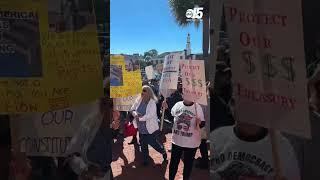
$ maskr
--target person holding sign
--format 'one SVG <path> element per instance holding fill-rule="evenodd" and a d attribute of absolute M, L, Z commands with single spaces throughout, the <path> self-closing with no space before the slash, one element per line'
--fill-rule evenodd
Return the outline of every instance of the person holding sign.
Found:
<path fill-rule="evenodd" d="M 67 148 L 67 153 L 69 156 L 65 161 L 65 167 L 73 172 L 73 174 L 77 176 L 81 179 L 100 178 L 105 178 L 109 179 L 112 175 L 111 165 L 112 157 L 112 134 L 110 126 L 111 122 L 111 113 L 112 101 L 108 98 L 104 97 L 98 100 L 97 105 L 98 110 L 89 115 L 87 119 L 82 122 L 80 129 L 75 135 L 72 139 L 70 143 Z"/>
<path fill-rule="evenodd" d="M 258 126 L 236 121 L 236 126 L 227 126 L 219 128 L 212 132 L 210 136 L 211 142 L 211 151 L 212 153 L 210 174 L 213 179 L 218 180 L 236 180 L 240 179 L 245 180 L 275 180 L 275 169 L 273 161 L 273 156 L 270 137 L 268 129 Z M 288 180 L 301 180 L 300 176 L 297 159 L 293 148 L 287 139 L 279 133 L 279 134 L 276 133 L 275 138 L 277 138 L 279 143 L 278 146 L 283 179 Z"/>
<path fill-rule="evenodd" d="M 132 114 L 134 118 L 133 122 L 135 127 L 138 128 L 140 141 L 141 141 L 141 148 L 143 155 L 144 160 L 143 165 L 146 166 L 148 165 L 149 155 L 148 145 L 152 146 L 154 149 L 163 155 L 164 163 L 167 159 L 167 155 L 163 145 L 159 143 L 156 137 L 153 133 L 157 131 L 159 127 L 157 119 L 157 112 L 156 105 L 157 99 L 152 90 L 150 86 L 143 86 L 141 96 L 137 98 L 131 109 Z"/>
<path fill-rule="evenodd" d="M 172 143 L 171 158 L 169 168 L 169 180 L 174 180 L 176 175 L 182 154 L 184 154 L 184 162 L 183 179 L 187 180 L 191 177 L 191 173 L 196 152 L 201 143 L 201 135 L 200 128 L 204 127 L 205 123 L 204 114 L 201 106 L 197 103 L 191 102 L 185 99 L 175 104 L 171 110 L 171 113 L 174 118 L 173 132 L 172 137 Z M 164 101 L 162 106 L 166 109 L 168 108 L 168 104 Z"/>

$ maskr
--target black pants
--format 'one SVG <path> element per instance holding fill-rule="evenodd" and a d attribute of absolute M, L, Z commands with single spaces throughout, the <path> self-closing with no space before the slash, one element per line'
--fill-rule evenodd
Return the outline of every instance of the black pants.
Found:
<path fill-rule="evenodd" d="M 208 148 L 207 141 L 206 139 L 202 139 L 201 142 L 199 149 L 200 149 L 201 157 L 201 163 L 205 163 L 204 164 L 208 163 L 209 158 L 208 157 Z"/>
<path fill-rule="evenodd" d="M 149 152 L 148 145 L 149 145 L 155 149 L 155 150 L 163 155 L 166 152 L 163 145 L 158 141 L 154 134 L 139 134 L 139 135 L 141 142 L 141 150 L 143 154 L 143 158 L 145 163 L 148 163 L 149 157 Z"/>
<path fill-rule="evenodd" d="M 182 154 L 184 155 L 184 163 L 183 176 L 183 180 L 187 180 L 190 178 L 193 165 L 193 163 L 197 149 L 198 148 L 188 148 L 182 147 L 172 144 L 171 158 L 169 168 L 169 180 L 174 180 L 176 175 Z"/>

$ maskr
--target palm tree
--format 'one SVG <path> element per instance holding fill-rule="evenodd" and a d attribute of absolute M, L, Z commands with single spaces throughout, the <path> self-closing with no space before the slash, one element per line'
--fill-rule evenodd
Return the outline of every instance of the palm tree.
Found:
<path fill-rule="evenodd" d="M 208 0 L 169 0 L 169 5 L 172 13 L 176 19 L 176 21 L 179 25 L 183 27 L 188 25 L 192 22 L 190 21 L 188 21 L 186 17 L 186 11 L 189 9 L 193 9 L 196 5 L 201 6 Z M 199 22 L 199 21 L 195 21 L 195 24 L 198 28 Z"/>
<path fill-rule="evenodd" d="M 203 55 L 206 65 L 206 67 L 209 67 L 206 72 L 207 77 L 210 77 L 208 72 L 210 72 L 211 66 L 215 65 L 209 61 L 208 55 L 209 45 L 209 0 L 169 0 L 169 4 L 171 11 L 174 16 L 176 21 L 179 26 L 184 27 L 193 22 L 191 21 L 187 21 L 186 15 L 186 11 L 193 8 L 197 5 L 204 8 L 203 13 L 203 24 L 202 22 L 203 28 L 203 43 L 202 47 L 203 51 Z M 197 27 L 199 27 L 199 21 L 195 21 L 194 24 Z M 213 78 L 209 78 L 210 82 L 213 82 Z"/>
<path fill-rule="evenodd" d="M 151 50 L 150 50 L 144 53 L 144 59 L 146 62 L 150 62 L 151 59 L 157 56 L 158 56 L 158 51 L 154 49 L 153 49 Z"/>

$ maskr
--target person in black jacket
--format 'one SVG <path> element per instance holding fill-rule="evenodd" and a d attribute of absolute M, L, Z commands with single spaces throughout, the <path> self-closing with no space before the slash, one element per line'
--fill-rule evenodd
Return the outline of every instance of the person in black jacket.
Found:
<path fill-rule="evenodd" d="M 210 91 L 210 118 L 211 116 L 210 125 L 210 132 L 220 127 L 233 125 L 235 122 L 230 108 L 229 103 L 232 97 L 232 91 L 231 76 L 232 78 L 231 69 L 223 62 L 217 64 L 216 71 L 215 83 L 213 91 Z"/>

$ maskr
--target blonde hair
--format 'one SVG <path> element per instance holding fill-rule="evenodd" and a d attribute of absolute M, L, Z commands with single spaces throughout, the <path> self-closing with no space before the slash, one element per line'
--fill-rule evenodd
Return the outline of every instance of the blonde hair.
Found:
<path fill-rule="evenodd" d="M 143 101 L 147 102 L 151 99 L 152 99 L 157 102 L 158 100 L 153 91 L 151 87 L 146 85 L 142 87 L 142 90 L 146 90 L 146 94 L 145 99 L 141 97 Z"/>

